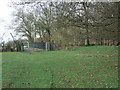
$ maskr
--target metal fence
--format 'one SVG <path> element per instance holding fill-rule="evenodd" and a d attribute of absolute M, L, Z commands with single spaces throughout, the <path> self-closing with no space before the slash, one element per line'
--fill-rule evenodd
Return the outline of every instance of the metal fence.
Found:
<path fill-rule="evenodd" d="M 50 42 L 33 42 L 35 43 L 31 42 L 33 43 L 29 42 L 24 42 L 23 45 L 24 43 L 24 47 L 29 48 L 36 48 L 46 50 L 58 50 L 58 48 L 59 48 L 57 44 Z"/>

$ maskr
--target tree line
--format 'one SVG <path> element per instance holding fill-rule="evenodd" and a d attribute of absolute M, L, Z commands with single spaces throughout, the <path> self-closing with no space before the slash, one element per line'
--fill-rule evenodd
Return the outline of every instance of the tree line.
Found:
<path fill-rule="evenodd" d="M 58 2 L 49 2 L 51 1 L 41 2 L 36 0 L 34 1 L 23 2 L 13 4 L 14 9 L 15 7 L 14 17 L 13 21 L 12 26 L 16 32 L 24 37 L 27 37 L 28 41 L 31 42 L 52 42 L 59 43 L 63 48 L 68 46 L 93 45 L 116 45 L 119 43 L 118 38 L 118 19 L 119 21 L 118 15 L 118 11 L 119 3 L 117 2 Z"/>

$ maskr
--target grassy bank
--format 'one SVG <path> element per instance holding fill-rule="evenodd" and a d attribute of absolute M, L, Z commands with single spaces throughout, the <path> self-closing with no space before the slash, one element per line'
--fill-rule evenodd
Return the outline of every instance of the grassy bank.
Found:
<path fill-rule="evenodd" d="M 97 46 L 96 46 L 91 46 L 93 47 L 83 47 L 73 48 L 69 50 L 63 51 L 65 50 L 59 51 L 37 52 L 32 53 L 18 52 L 7 52 L 3 53 L 2 57 L 3 57 L 2 63 L 3 67 L 2 77 L 3 81 L 3 88 L 105 88 L 109 87 L 110 88 L 114 88 L 118 87 L 118 47 Z"/>

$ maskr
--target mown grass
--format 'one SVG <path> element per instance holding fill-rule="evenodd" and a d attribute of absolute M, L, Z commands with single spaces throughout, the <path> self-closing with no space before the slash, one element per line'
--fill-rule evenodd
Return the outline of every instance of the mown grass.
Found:
<path fill-rule="evenodd" d="M 2 76 L 3 82 L 3 88 L 117 88 L 118 86 L 118 47 L 93 46 L 91 47 L 81 47 L 73 48 L 69 50 L 54 51 L 42 52 L 27 53 L 23 52 L 6 52 L 2 54 L 3 58 L 2 62 L 3 68 Z"/>

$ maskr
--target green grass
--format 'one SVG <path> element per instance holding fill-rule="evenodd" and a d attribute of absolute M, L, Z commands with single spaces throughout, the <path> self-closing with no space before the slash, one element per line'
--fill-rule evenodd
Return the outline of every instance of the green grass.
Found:
<path fill-rule="evenodd" d="M 3 70 L 2 74 L 4 75 L 2 76 L 3 82 L 3 88 L 117 88 L 118 86 L 118 47 L 93 46 L 91 47 L 83 47 L 73 48 L 69 50 L 54 51 L 42 52 L 27 53 L 23 52 L 7 52 L 3 53 L 3 61 L 2 59 Z"/>

